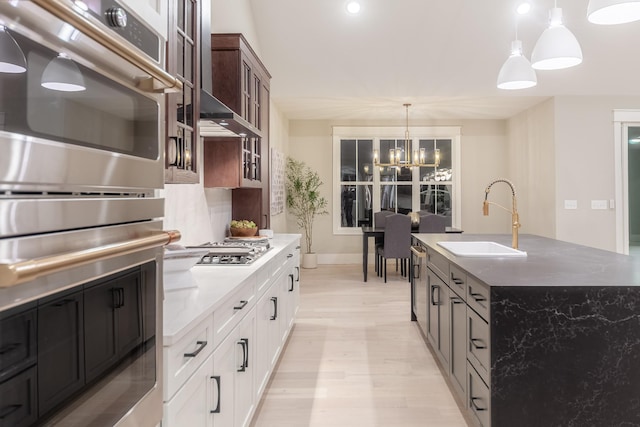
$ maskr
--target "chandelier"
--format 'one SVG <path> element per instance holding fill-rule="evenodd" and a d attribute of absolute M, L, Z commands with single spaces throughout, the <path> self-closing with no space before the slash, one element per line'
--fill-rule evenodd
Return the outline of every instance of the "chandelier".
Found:
<path fill-rule="evenodd" d="M 375 149 L 374 152 L 374 166 L 383 167 L 393 167 L 400 168 L 404 167 L 408 168 L 417 167 L 438 167 L 440 163 L 440 150 L 435 148 L 435 159 L 434 163 L 426 163 L 426 148 L 422 148 L 411 151 L 411 140 L 409 136 L 409 114 L 408 110 L 411 104 L 403 104 L 406 110 L 406 126 L 404 142 L 404 148 L 393 148 L 389 150 L 389 163 L 380 163 L 379 150 Z M 403 150 L 405 154 L 404 159 L 402 157 Z"/>

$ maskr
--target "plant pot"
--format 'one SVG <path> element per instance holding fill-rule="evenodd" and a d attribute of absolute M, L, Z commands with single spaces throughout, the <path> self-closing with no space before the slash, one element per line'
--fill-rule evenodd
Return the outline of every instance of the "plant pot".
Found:
<path fill-rule="evenodd" d="M 315 253 L 305 253 L 303 254 L 302 255 L 302 260 L 301 267 L 307 269 L 313 269 L 317 268 L 317 254 Z"/>
<path fill-rule="evenodd" d="M 231 236 L 236 237 L 249 237 L 254 236 L 257 232 L 257 227 L 253 228 L 238 228 L 230 227 L 230 232 Z"/>

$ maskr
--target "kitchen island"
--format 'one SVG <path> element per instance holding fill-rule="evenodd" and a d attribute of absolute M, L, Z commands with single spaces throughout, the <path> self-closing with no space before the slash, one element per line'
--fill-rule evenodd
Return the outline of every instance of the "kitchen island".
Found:
<path fill-rule="evenodd" d="M 450 387 L 460 399 L 472 422 L 485 427 L 520 426 L 640 426 L 640 262 L 632 257 L 531 235 L 520 236 L 520 250 L 528 252 L 525 258 L 477 258 L 456 256 L 438 245 L 438 241 L 492 241 L 510 246 L 511 235 L 483 235 L 413 234 L 418 250 L 412 258 L 415 266 L 412 290 L 412 316 L 418 323 L 447 376 Z"/>

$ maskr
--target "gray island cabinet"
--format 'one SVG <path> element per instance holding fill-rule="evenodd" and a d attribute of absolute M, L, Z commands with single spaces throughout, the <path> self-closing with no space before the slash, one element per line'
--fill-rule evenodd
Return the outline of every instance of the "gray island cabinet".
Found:
<path fill-rule="evenodd" d="M 520 236 L 520 249 L 529 255 L 525 258 L 488 258 L 458 257 L 438 245 L 438 241 L 492 241 L 510 246 L 511 235 L 486 235 L 414 234 L 412 297 L 412 315 L 447 376 L 451 390 L 461 399 L 469 422 L 484 427 L 531 427 L 640 426 L 640 259 L 532 235 Z"/>

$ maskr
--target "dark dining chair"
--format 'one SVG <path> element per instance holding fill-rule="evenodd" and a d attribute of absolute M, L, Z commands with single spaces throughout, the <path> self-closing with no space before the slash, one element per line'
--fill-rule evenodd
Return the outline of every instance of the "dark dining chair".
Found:
<path fill-rule="evenodd" d="M 390 216 L 395 214 L 395 212 L 386 210 L 381 211 L 377 212 L 374 215 L 374 226 L 377 228 L 384 228 L 386 223 L 386 218 Z"/>
<path fill-rule="evenodd" d="M 395 214 L 386 218 L 383 245 L 376 248 L 376 256 L 380 258 L 380 263 L 378 267 L 378 276 L 384 275 L 384 282 L 387 283 L 387 259 L 395 259 L 400 261 L 401 274 L 404 278 L 408 276 L 408 262 L 410 257 L 411 233 L 411 220 L 409 216 L 400 214 Z"/>
<path fill-rule="evenodd" d="M 450 217 L 445 216 L 431 213 L 420 216 L 420 220 L 418 232 L 423 233 L 445 233 L 447 225 L 449 226 Z"/>
<path fill-rule="evenodd" d="M 395 215 L 395 212 L 387 210 L 382 210 L 374 213 L 374 228 L 385 228 L 386 222 L 386 218 L 392 215 Z M 384 237 L 375 237 L 375 253 L 376 251 L 375 260 L 375 270 L 377 274 L 380 263 L 380 258 L 377 253 L 378 251 L 378 247 L 381 247 L 384 241 Z"/>

